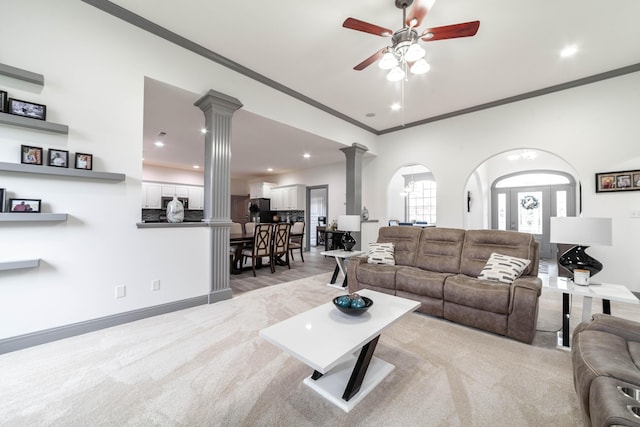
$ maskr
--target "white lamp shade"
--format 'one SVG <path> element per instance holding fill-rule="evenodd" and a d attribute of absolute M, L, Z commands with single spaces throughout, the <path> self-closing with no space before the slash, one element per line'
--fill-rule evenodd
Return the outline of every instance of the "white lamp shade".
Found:
<path fill-rule="evenodd" d="M 338 218 L 338 229 L 344 231 L 360 231 L 361 217 L 360 215 L 340 215 Z"/>
<path fill-rule="evenodd" d="M 426 53 L 424 49 L 416 43 L 415 43 L 410 46 L 405 55 L 405 60 L 409 62 L 414 62 L 424 57 Z"/>
<path fill-rule="evenodd" d="M 398 66 L 397 66 L 391 70 L 387 75 L 387 80 L 394 82 L 402 80 L 405 76 L 405 72 Z"/>
<path fill-rule="evenodd" d="M 420 59 L 411 66 L 410 71 L 412 74 L 416 75 L 423 74 L 429 71 L 431 67 L 430 66 L 424 59 Z"/>
<path fill-rule="evenodd" d="M 612 246 L 612 218 L 561 217 L 550 217 L 550 242 L 557 243 L 570 244 L 586 246 Z"/>
<path fill-rule="evenodd" d="M 378 63 L 379 68 L 387 70 L 389 70 L 397 66 L 398 65 L 398 61 L 396 57 L 390 52 L 388 52 L 384 54 L 382 58 Z"/>

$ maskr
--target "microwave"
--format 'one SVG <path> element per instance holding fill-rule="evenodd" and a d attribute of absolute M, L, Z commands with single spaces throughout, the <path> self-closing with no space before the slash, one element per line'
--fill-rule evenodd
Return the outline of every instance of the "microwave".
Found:
<path fill-rule="evenodd" d="M 173 200 L 173 197 L 162 197 L 161 200 L 161 208 L 166 211 L 169 202 Z M 186 197 L 177 197 L 178 200 L 182 203 L 185 210 L 188 209 L 188 198 Z"/>

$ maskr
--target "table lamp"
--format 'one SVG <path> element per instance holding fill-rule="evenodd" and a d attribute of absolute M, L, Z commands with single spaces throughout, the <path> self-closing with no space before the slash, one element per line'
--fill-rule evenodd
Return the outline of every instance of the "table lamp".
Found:
<path fill-rule="evenodd" d="M 612 218 L 560 217 L 550 217 L 550 242 L 555 243 L 572 244 L 576 245 L 561 255 L 557 263 L 572 272 L 577 269 L 589 270 L 591 277 L 601 271 L 603 267 L 602 263 L 592 257 L 585 252 L 589 246 L 596 245 L 612 246 Z"/>
<path fill-rule="evenodd" d="M 353 247 L 356 243 L 355 238 L 351 234 L 351 232 L 356 232 L 360 231 L 361 217 L 360 215 L 340 215 L 338 218 L 338 229 L 346 232 L 342 237 L 341 242 L 343 246 L 345 251 L 352 251 Z"/>

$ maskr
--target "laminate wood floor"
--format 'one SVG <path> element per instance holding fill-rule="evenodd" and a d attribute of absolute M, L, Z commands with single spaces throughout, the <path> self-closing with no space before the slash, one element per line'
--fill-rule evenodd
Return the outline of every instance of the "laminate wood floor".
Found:
<path fill-rule="evenodd" d="M 299 251 L 294 251 L 294 260 L 290 260 L 291 270 L 284 266 L 276 266 L 276 270 L 273 274 L 268 267 L 256 270 L 256 277 L 254 277 L 251 269 L 240 274 L 230 276 L 230 287 L 234 296 L 249 291 L 264 287 L 300 279 L 320 274 L 333 272 L 336 265 L 334 257 L 326 257 L 319 254 L 324 248 L 311 247 L 309 252 L 304 252 L 304 262 L 301 261 Z M 252 265 L 248 259 L 244 267 Z"/>

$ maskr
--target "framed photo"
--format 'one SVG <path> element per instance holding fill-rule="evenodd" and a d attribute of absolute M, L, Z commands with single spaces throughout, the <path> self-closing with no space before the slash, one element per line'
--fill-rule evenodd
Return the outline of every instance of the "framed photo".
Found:
<path fill-rule="evenodd" d="M 68 167 L 69 153 L 68 151 L 62 150 L 52 149 L 48 149 L 48 166 L 67 168 Z"/>
<path fill-rule="evenodd" d="M 610 192 L 629 191 L 640 190 L 640 170 L 633 171 L 622 171 L 616 172 L 596 173 L 596 193 L 605 192 Z"/>
<path fill-rule="evenodd" d="M 13 199 L 9 199 L 9 212 L 28 213 L 39 213 L 41 205 L 41 199 L 15 199 L 11 198 Z"/>
<path fill-rule="evenodd" d="M 46 106 L 44 105 L 33 103 L 28 102 L 11 98 L 8 98 L 8 113 L 41 120 L 46 120 Z"/>
<path fill-rule="evenodd" d="M 26 145 L 21 145 L 21 163 L 26 164 L 42 165 L 43 151 L 41 147 L 30 146 Z"/>
<path fill-rule="evenodd" d="M 77 169 L 92 170 L 92 162 L 93 156 L 92 154 L 80 153 L 76 153 L 75 156 L 75 168 Z"/>
<path fill-rule="evenodd" d="M 0 91 L 0 112 L 6 112 L 7 110 L 7 95 L 8 95 L 6 91 Z"/>

